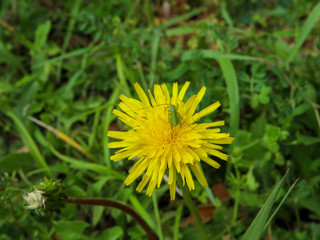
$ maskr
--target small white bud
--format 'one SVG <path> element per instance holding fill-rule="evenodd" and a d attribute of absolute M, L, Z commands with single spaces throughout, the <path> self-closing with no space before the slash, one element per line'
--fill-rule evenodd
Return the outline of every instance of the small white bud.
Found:
<path fill-rule="evenodd" d="M 46 199 L 43 194 L 46 192 L 40 190 L 36 190 L 32 192 L 30 192 L 26 195 L 23 196 L 24 199 L 28 204 L 29 205 L 24 208 L 31 209 L 37 209 L 45 206 L 45 203 Z"/>

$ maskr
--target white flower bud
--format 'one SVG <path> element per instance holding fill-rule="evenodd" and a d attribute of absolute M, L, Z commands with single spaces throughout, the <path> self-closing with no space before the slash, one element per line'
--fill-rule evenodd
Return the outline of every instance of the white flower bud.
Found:
<path fill-rule="evenodd" d="M 45 203 L 46 199 L 43 194 L 46 192 L 40 190 L 36 190 L 32 192 L 30 192 L 26 195 L 23 196 L 24 199 L 28 204 L 29 205 L 25 207 L 28 209 L 37 209 L 45 206 Z"/>

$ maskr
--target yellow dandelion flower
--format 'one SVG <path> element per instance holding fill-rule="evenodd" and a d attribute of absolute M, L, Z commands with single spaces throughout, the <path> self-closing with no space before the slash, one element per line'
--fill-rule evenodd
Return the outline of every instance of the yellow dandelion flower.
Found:
<path fill-rule="evenodd" d="M 155 188 L 160 186 L 164 173 L 168 169 L 171 201 L 175 199 L 177 173 L 180 174 L 183 181 L 183 186 L 186 183 L 190 191 L 194 189 L 194 184 L 192 173 L 204 188 L 208 185 L 204 175 L 198 162 L 203 161 L 211 166 L 218 169 L 221 165 L 209 157 L 211 155 L 224 160 L 228 160 L 228 155 L 219 151 L 223 148 L 219 144 L 229 144 L 233 142 L 234 138 L 230 137 L 228 133 L 220 133 L 220 129 L 215 127 L 223 126 L 225 121 L 220 121 L 209 123 L 195 123 L 202 117 L 211 113 L 217 109 L 221 104 L 217 102 L 196 113 L 195 111 L 205 92 L 206 88 L 202 87 L 198 94 L 191 97 L 184 103 L 183 100 L 185 94 L 191 82 L 186 82 L 179 92 L 177 83 L 173 84 L 172 92 L 171 96 L 165 84 L 160 85 L 154 84 L 154 94 L 148 89 L 150 99 L 137 83 L 133 84 L 140 99 L 140 101 L 123 95 L 119 96 L 121 101 L 119 105 L 123 112 L 115 109 L 113 112 L 123 122 L 132 128 L 128 132 L 109 131 L 108 136 L 112 138 L 122 140 L 117 142 L 112 142 L 108 144 L 108 148 L 123 148 L 115 153 L 110 159 L 116 162 L 127 158 L 130 160 L 136 157 L 139 159 L 129 171 L 130 172 L 124 184 L 129 185 L 141 175 L 143 175 L 142 180 L 139 184 L 136 190 L 141 192 L 148 183 L 146 195 L 151 196 Z M 169 113 L 172 107 L 176 110 L 179 120 L 179 124 L 173 125 L 171 119 L 173 113 Z"/>

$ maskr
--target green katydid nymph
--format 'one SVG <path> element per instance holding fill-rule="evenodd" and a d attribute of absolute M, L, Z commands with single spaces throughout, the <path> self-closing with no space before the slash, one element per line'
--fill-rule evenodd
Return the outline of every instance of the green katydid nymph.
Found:
<path fill-rule="evenodd" d="M 184 123 L 190 127 L 191 128 L 195 130 L 195 128 L 190 125 L 187 121 L 183 119 L 178 111 L 179 107 L 172 104 L 160 104 L 152 106 L 149 107 L 132 110 L 126 111 L 128 113 L 133 112 L 137 112 L 142 110 L 146 110 L 157 107 L 165 106 L 167 110 L 166 111 L 166 115 L 167 113 L 169 117 L 169 121 L 170 125 L 172 131 L 173 129 L 173 128 L 179 125 L 182 127 L 182 123 Z M 207 136 L 197 130 L 196 130 L 198 133 L 202 135 L 206 138 L 208 138 Z"/>
<path fill-rule="evenodd" d="M 170 105 L 170 115 L 171 115 L 170 119 L 171 129 L 173 129 L 173 126 L 177 126 L 179 123 L 181 128 L 182 127 L 181 120 L 181 118 L 178 112 L 177 111 L 176 107 L 174 105 Z"/>

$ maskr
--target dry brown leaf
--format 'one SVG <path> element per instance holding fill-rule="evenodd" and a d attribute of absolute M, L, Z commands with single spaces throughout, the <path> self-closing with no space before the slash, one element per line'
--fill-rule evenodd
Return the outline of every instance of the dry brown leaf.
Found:
<path fill-rule="evenodd" d="M 208 222 L 213 218 L 214 214 L 214 209 L 216 209 L 212 206 L 207 206 L 209 207 L 202 207 L 197 209 L 199 213 L 201 219 L 203 223 L 207 223 Z M 195 219 L 194 218 L 192 214 L 190 214 L 184 221 L 180 223 L 180 227 L 186 227 L 190 225 L 196 225 Z"/>
<path fill-rule="evenodd" d="M 230 195 L 225 185 L 221 183 L 219 183 L 214 185 L 211 187 L 212 193 L 213 191 L 214 196 L 220 199 L 229 199 L 230 197 Z"/>

